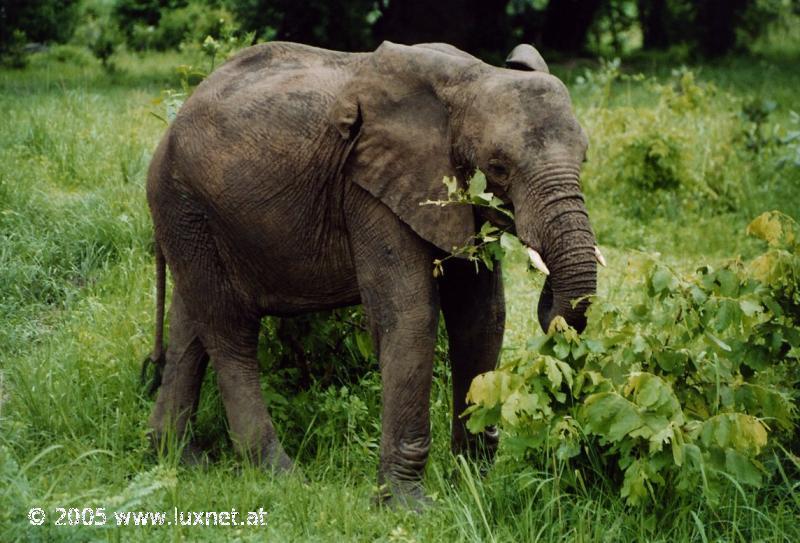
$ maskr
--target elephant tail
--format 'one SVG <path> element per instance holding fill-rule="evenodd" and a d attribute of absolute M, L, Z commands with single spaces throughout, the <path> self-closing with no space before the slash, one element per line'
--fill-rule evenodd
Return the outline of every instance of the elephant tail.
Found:
<path fill-rule="evenodd" d="M 155 246 L 156 280 L 156 312 L 154 342 L 153 352 L 143 360 L 140 375 L 140 384 L 146 387 L 147 394 L 152 395 L 161 385 L 163 370 L 165 363 L 163 340 L 164 340 L 164 326 L 166 279 L 166 266 L 164 254 L 157 240 Z M 154 368 L 152 379 L 147 384 L 147 370 L 151 364 Z"/>

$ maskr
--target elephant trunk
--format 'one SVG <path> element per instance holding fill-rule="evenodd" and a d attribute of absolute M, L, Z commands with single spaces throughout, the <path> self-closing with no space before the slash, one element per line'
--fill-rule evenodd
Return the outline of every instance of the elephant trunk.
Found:
<path fill-rule="evenodd" d="M 586 311 L 589 305 L 588 296 L 596 292 L 597 257 L 595 250 L 595 237 L 590 225 L 579 183 L 579 169 L 570 165 L 560 165 L 549 168 L 526 185 L 531 188 L 521 197 L 521 205 L 515 205 L 517 231 L 522 241 L 536 252 L 535 256 L 530 250 L 533 261 L 538 254 L 544 267 L 536 266 L 549 273 L 540 297 L 538 308 L 538 319 L 543 330 L 547 331 L 552 320 L 559 315 L 570 325 L 580 332 L 586 327 Z"/>

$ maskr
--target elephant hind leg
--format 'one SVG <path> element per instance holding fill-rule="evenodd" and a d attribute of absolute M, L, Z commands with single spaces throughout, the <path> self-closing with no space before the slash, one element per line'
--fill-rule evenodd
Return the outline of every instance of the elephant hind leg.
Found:
<path fill-rule="evenodd" d="M 215 370 L 233 441 L 240 453 L 253 462 L 277 472 L 285 472 L 293 469 L 293 464 L 280 443 L 261 391 L 259 365 L 256 357 L 259 326 L 259 319 L 232 318 L 223 320 L 218 316 L 214 320 L 224 324 L 212 327 L 203 334 L 204 342 L 208 347 Z"/>
<path fill-rule="evenodd" d="M 179 440 L 183 438 L 189 422 L 193 419 L 197 409 L 203 379 L 209 358 L 193 324 L 187 314 L 185 305 L 176 290 L 170 309 L 170 335 L 162 383 L 149 422 L 152 432 L 151 436 L 157 448 L 164 443 L 165 436 L 172 431 Z M 184 449 L 185 456 L 193 451 L 194 447 L 190 445 Z"/>
<path fill-rule="evenodd" d="M 501 267 L 498 262 L 493 272 L 482 266 L 477 273 L 472 263 L 454 259 L 448 262 L 444 274 L 439 280 L 441 304 L 449 339 L 449 356 L 451 365 L 453 386 L 453 402 L 451 447 L 454 454 L 462 454 L 477 459 L 492 460 L 498 444 L 497 433 L 493 428 L 474 436 L 467 430 L 465 420 L 459 416 L 467 407 L 466 396 L 472 381 L 477 375 L 495 369 L 500 353 L 503 338 L 505 318 L 505 306 Z"/>

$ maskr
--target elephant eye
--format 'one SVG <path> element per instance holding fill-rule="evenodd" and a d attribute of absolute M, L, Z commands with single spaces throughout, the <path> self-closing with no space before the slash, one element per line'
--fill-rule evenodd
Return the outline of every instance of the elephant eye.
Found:
<path fill-rule="evenodd" d="M 488 163 L 488 172 L 491 176 L 495 178 L 500 179 L 504 178 L 508 176 L 508 168 L 497 159 L 491 159 Z"/>

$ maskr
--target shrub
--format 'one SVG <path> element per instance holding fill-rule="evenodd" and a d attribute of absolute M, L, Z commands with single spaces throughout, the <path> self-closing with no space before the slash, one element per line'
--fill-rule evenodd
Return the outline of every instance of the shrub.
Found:
<path fill-rule="evenodd" d="M 96 58 L 100 61 L 104 68 L 110 70 L 113 65 L 109 62 L 111 57 L 122 42 L 122 36 L 115 24 L 109 16 L 87 14 L 86 18 L 76 31 L 75 42 L 88 48 Z"/>
<path fill-rule="evenodd" d="M 781 167 L 790 165 L 796 168 L 800 168 L 800 115 L 793 111 L 790 112 L 791 126 L 785 136 L 781 139 L 781 143 L 785 145 L 787 149 L 785 156 L 781 157 L 778 164 Z"/>
<path fill-rule="evenodd" d="M 372 345 L 363 312 L 357 308 L 347 308 L 295 317 L 267 319 L 264 324 L 260 350 L 262 362 L 271 367 L 272 373 L 279 370 L 285 373 L 284 384 L 296 390 L 308 388 L 313 381 L 323 386 L 351 384 L 360 378 L 364 372 L 374 361 Z"/>
<path fill-rule="evenodd" d="M 129 40 L 135 25 L 151 26 L 155 27 L 158 23 L 162 10 L 167 9 L 177 3 L 170 0 L 117 0 L 114 7 L 113 14 L 114 18 L 118 21 L 120 28 Z"/>
<path fill-rule="evenodd" d="M 361 458 L 359 462 L 372 462 L 378 449 L 380 410 L 380 377 L 376 370 L 378 366 L 363 312 L 360 308 L 345 308 L 290 318 L 267 318 L 262 325 L 258 356 L 267 378 L 263 389 L 271 414 L 282 434 L 282 442 L 293 454 L 314 455 L 323 449 L 346 451 L 352 448 L 373 453 L 367 458 Z M 349 463 L 350 453 L 334 455 Z"/>
<path fill-rule="evenodd" d="M 158 24 L 156 46 L 162 49 L 175 48 L 185 41 L 200 43 L 208 36 L 218 40 L 226 32 L 230 33 L 235 27 L 233 16 L 227 10 L 219 8 L 212 8 L 196 3 L 191 3 L 185 7 L 174 10 L 164 11 Z"/>
<path fill-rule="evenodd" d="M 0 58 L 3 64 L 16 68 L 22 68 L 28 63 L 25 48 L 27 41 L 64 43 L 73 35 L 78 17 L 78 2 L 71 0 L 40 0 L 35 2 L 4 2 L 0 7 Z"/>
<path fill-rule="evenodd" d="M 11 33 L 9 38 L 0 50 L 0 58 L 2 58 L 3 64 L 15 68 L 20 69 L 26 67 L 28 63 L 28 57 L 25 51 L 25 47 L 27 40 L 25 33 L 21 30 L 15 29 Z"/>
<path fill-rule="evenodd" d="M 162 9 L 157 17 L 145 16 L 149 10 L 131 20 L 130 24 L 122 24 L 130 46 L 137 50 L 155 49 L 162 50 L 177 48 L 185 43 L 200 44 L 208 36 L 218 40 L 232 35 L 239 29 L 232 14 L 224 8 L 210 7 L 202 2 L 192 2 L 174 9 Z"/>
<path fill-rule="evenodd" d="M 632 504 L 655 498 L 657 487 L 685 494 L 700 490 L 711 503 L 718 499 L 727 484 L 758 486 L 771 471 L 763 453 L 776 446 L 797 447 L 797 405 L 800 382 L 800 228 L 791 218 L 776 212 L 762 214 L 748 226 L 748 232 L 766 242 L 767 251 L 747 263 L 736 260 L 716 270 L 707 266 L 688 276 L 679 275 L 653 257 L 642 266 L 642 281 L 634 287 L 635 296 L 622 309 L 599 297 L 592 306 L 594 328 L 582 337 L 557 318 L 548 335 L 530 340 L 527 350 L 473 381 L 469 392 L 468 427 L 475 432 L 497 423 L 504 431 L 503 449 L 517 461 L 528 462 L 546 455 L 571 467 L 564 471 L 574 484 L 591 477 L 593 471 L 610 474 L 622 497 Z"/>
<path fill-rule="evenodd" d="M 132 26 L 127 42 L 131 48 L 139 51 L 155 49 L 159 37 L 156 26 L 141 23 L 137 23 Z"/>
<path fill-rule="evenodd" d="M 689 210 L 717 213 L 736 209 L 740 206 L 753 170 L 752 158 L 742 137 L 742 124 L 736 100 L 713 87 L 696 83 L 693 73 L 684 69 L 674 71 L 668 84 L 646 83 L 652 96 L 657 100 L 655 107 L 635 106 L 606 107 L 613 82 L 624 78 L 638 85 L 639 78 L 625 78 L 619 74 L 618 64 L 607 64 L 603 71 L 608 73 L 582 79 L 582 83 L 593 89 L 596 105 L 583 114 L 583 121 L 592 141 L 584 174 L 588 191 L 611 199 L 615 205 L 625 209 L 636 218 L 645 219 L 660 215 L 673 215 Z"/>
<path fill-rule="evenodd" d="M 46 64 L 53 61 L 60 63 L 73 65 L 83 67 L 93 64 L 92 56 L 86 47 L 68 44 L 50 46 L 45 52 L 35 55 L 31 57 L 31 63 L 37 63 Z"/>
<path fill-rule="evenodd" d="M 37 42 L 66 42 L 72 35 L 78 20 L 78 11 L 79 3 L 74 0 L 38 0 L 34 2 L 4 2 L 2 8 L 2 16 L 0 16 L 0 48 L 4 47 L 9 39 L 13 38 L 13 30 L 22 30 L 28 39 Z"/>
<path fill-rule="evenodd" d="M 116 34 L 107 27 L 102 27 L 90 45 L 90 49 L 96 58 L 98 58 L 105 69 L 109 70 L 113 69 L 113 64 L 110 63 L 110 58 L 113 54 L 119 42 Z"/>
<path fill-rule="evenodd" d="M 615 157 L 621 183 L 645 190 L 661 189 L 674 190 L 691 182 L 682 154 L 685 144 L 682 134 L 674 130 L 659 129 L 658 120 L 651 116 L 639 119 L 642 123 L 635 138 L 625 144 L 624 151 Z"/>

